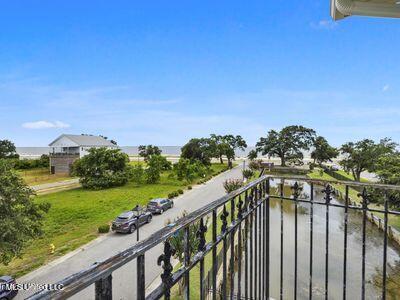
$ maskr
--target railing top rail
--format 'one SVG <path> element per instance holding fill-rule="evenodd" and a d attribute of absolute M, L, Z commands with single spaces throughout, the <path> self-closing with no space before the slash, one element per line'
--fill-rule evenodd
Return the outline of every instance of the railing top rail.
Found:
<path fill-rule="evenodd" d="M 93 284 L 97 280 L 103 278 L 110 274 L 115 270 L 164 241 L 183 228 L 205 216 L 234 198 L 255 187 L 266 179 L 268 176 L 262 176 L 237 190 L 218 199 L 178 220 L 173 226 L 168 226 L 161 229 L 154 233 L 146 239 L 139 242 L 133 246 L 101 262 L 97 263 L 86 269 L 70 276 L 57 283 L 63 285 L 63 289 L 50 291 L 44 290 L 33 295 L 27 299 L 46 299 L 65 298 L 74 294 Z"/>
<path fill-rule="evenodd" d="M 351 187 L 371 187 L 376 189 L 389 190 L 393 190 L 400 191 L 400 185 L 393 185 L 373 183 L 369 183 L 350 181 L 334 180 L 316 179 L 308 178 L 304 176 L 297 176 L 289 175 L 291 176 L 279 175 L 265 175 L 265 177 L 273 179 L 278 179 L 295 180 L 302 181 L 310 183 L 329 184 L 336 184 L 347 185 Z"/>

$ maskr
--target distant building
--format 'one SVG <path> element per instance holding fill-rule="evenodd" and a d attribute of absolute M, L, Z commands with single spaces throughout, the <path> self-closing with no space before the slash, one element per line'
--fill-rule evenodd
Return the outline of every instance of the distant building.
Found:
<path fill-rule="evenodd" d="M 94 148 L 99 148 L 104 147 L 114 149 L 118 147 L 110 141 L 100 136 L 84 135 L 77 135 L 63 134 L 56 139 L 48 145 L 51 147 L 50 156 L 50 170 L 51 174 L 69 174 L 71 171 L 71 167 L 75 160 L 84 156 L 87 154 L 89 149 Z"/>

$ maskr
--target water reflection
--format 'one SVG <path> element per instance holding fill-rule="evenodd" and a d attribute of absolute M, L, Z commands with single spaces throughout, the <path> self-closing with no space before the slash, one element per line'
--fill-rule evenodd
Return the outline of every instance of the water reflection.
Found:
<path fill-rule="evenodd" d="M 344 208 L 330 207 L 329 232 L 329 299 L 342 299 L 343 293 L 344 216 Z M 352 299 L 359 299 L 361 295 L 362 247 L 362 215 L 349 209 L 348 223 L 347 270 L 347 298 Z M 381 298 L 383 251 L 383 234 L 373 223 L 367 222 L 366 240 L 366 299 L 377 299 Z M 324 299 L 325 287 L 325 246 L 326 206 L 314 204 L 313 213 L 313 299 Z M 310 257 L 310 203 L 298 203 L 298 286 L 297 295 L 299 299 L 308 299 L 309 287 Z M 294 252 L 295 204 L 289 200 L 282 200 L 284 229 L 283 265 L 283 299 L 293 299 L 294 273 Z M 279 299 L 280 277 L 280 242 L 281 200 L 273 198 L 270 202 L 270 291 L 271 297 Z M 388 270 L 387 295 L 388 299 L 400 299 L 400 259 L 399 252 L 393 244 L 389 242 L 387 253 Z M 314 201 L 324 202 L 324 195 L 321 191 L 323 187 L 314 187 Z M 294 182 L 285 182 L 284 193 L 288 197 L 291 193 L 290 185 Z M 310 189 L 309 184 L 304 184 L 302 197 L 309 197 Z M 272 193 L 278 194 L 277 181 L 272 186 Z M 331 203 L 339 203 L 340 201 L 333 199 Z"/>

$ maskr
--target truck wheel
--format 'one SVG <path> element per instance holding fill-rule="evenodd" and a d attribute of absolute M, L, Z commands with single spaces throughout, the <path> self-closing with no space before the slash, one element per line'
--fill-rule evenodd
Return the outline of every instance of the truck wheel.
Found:
<path fill-rule="evenodd" d="M 164 211 L 161 207 L 160 211 L 160 215 L 163 214 Z"/>
<path fill-rule="evenodd" d="M 129 229 L 128 233 L 131 234 L 136 230 L 136 226 L 134 224 L 130 226 Z"/>

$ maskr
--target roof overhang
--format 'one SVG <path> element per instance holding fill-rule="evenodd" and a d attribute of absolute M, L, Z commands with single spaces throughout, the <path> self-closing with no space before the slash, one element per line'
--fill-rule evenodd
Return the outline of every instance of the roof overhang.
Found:
<path fill-rule="evenodd" d="M 382 17 L 393 18 L 400 18 L 400 0 L 331 0 L 331 15 L 334 20 L 339 20 L 344 18 L 348 16 L 356 15 L 363 16 Z"/>

